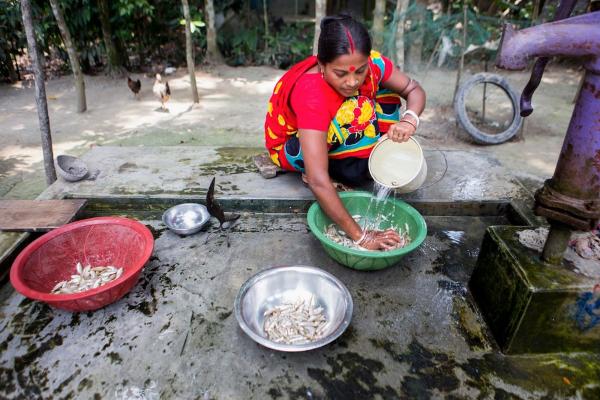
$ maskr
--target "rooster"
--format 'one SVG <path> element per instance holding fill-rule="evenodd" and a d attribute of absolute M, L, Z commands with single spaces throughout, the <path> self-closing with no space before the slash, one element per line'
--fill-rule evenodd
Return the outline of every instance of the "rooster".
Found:
<path fill-rule="evenodd" d="M 153 86 L 153 92 L 161 102 L 161 109 L 167 111 L 168 111 L 165 105 L 165 103 L 169 100 L 171 93 L 168 82 L 162 82 L 161 74 L 156 74 L 156 79 Z"/>
<path fill-rule="evenodd" d="M 127 79 L 127 83 L 129 88 L 133 93 L 134 94 L 134 98 L 139 100 L 138 94 L 139 94 L 141 87 L 141 82 L 138 78 L 135 82 L 129 76 Z"/>

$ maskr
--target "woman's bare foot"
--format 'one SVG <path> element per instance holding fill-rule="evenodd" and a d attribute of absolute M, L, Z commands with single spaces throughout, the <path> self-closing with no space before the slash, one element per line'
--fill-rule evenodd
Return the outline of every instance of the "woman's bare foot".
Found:
<path fill-rule="evenodd" d="M 333 187 L 339 192 L 350 191 L 354 190 L 352 188 L 342 183 L 338 182 L 331 180 Z M 307 187 L 308 185 L 308 179 L 305 173 L 301 173 L 301 178 L 303 182 Z"/>

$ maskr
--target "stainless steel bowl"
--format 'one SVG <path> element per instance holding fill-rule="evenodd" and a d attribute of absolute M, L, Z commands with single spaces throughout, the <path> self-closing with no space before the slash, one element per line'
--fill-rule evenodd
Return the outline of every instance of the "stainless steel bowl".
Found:
<path fill-rule="evenodd" d="M 174 232 L 180 235 L 190 235 L 200 231 L 203 227 L 210 219 L 210 215 L 207 209 L 204 205 L 193 203 L 183 203 L 170 208 L 163 213 L 162 220 L 167 227 Z"/>
<path fill-rule="evenodd" d="M 243 284 L 235 300 L 234 308 L 236 317 L 242 330 L 255 341 L 264 346 L 278 351 L 297 352 L 318 348 L 331 342 L 340 336 L 346 329 L 350 323 L 353 310 L 353 303 L 350 293 L 343 283 L 334 276 L 319 268 L 304 266 L 286 266 L 272 268 L 259 272 Z M 315 300 L 318 306 L 323 307 L 327 323 L 324 337 L 316 341 L 302 344 L 289 344 L 279 343 L 269 340 L 263 329 L 265 311 L 285 303 L 294 303 L 300 298 L 309 300 L 311 294 L 315 296 Z"/>

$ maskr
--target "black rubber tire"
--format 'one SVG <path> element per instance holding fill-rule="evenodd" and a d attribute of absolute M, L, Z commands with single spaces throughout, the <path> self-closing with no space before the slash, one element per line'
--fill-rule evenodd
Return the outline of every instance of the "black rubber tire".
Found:
<path fill-rule="evenodd" d="M 519 104 L 519 100 L 516 94 L 505 79 L 498 75 L 490 73 L 479 73 L 474 75 L 460 85 L 456 97 L 454 107 L 456 117 L 461 126 L 470 134 L 477 143 L 484 144 L 498 144 L 503 143 L 515 136 L 520 129 L 523 123 L 523 119 L 520 115 Z M 511 100 L 513 108 L 513 119 L 510 125 L 505 131 L 495 134 L 488 134 L 478 129 L 470 120 L 466 110 L 465 99 L 470 90 L 476 85 L 482 84 L 484 82 L 501 88 Z"/>

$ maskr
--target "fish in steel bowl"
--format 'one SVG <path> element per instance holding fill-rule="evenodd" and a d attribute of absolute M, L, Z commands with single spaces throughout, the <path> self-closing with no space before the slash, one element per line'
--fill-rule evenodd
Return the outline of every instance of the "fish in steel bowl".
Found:
<path fill-rule="evenodd" d="M 234 304 L 235 315 L 242 330 L 255 341 L 264 346 L 278 351 L 299 352 L 319 348 L 333 341 L 341 335 L 350 324 L 353 308 L 353 301 L 347 288 L 334 276 L 320 268 L 305 266 L 282 266 L 263 270 L 246 281 L 239 291 Z M 280 335 L 272 335 L 270 331 L 273 324 L 277 322 L 270 318 L 273 313 L 285 313 L 289 307 L 297 309 L 288 313 L 289 318 L 280 326 L 289 331 L 289 340 L 280 340 Z M 302 314 L 303 310 L 307 315 L 306 321 L 300 321 L 314 326 L 315 334 L 309 335 L 303 340 L 293 340 L 297 333 L 293 314 Z"/>

